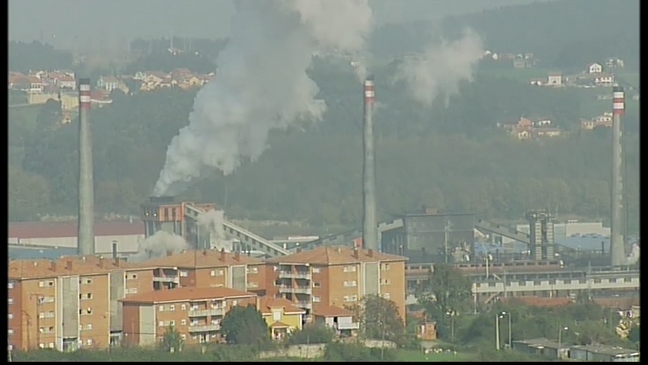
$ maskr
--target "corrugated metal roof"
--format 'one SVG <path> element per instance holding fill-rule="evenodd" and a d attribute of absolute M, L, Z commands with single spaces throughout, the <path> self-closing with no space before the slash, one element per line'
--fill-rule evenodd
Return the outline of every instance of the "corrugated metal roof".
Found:
<path fill-rule="evenodd" d="M 50 238 L 73 237 L 77 236 L 77 221 L 66 221 L 64 222 L 19 222 L 9 223 L 9 238 L 31 239 L 36 238 Z M 141 221 L 131 222 L 109 221 L 99 221 L 94 224 L 95 236 L 102 236 L 137 235 L 145 235 L 144 225 Z"/>
<path fill-rule="evenodd" d="M 396 261 L 408 261 L 407 257 L 371 251 L 366 249 L 359 249 L 356 257 L 353 249 L 346 246 L 321 246 L 314 249 L 300 252 L 285 256 L 272 258 L 267 260 L 268 263 L 285 263 L 308 264 L 332 265 L 351 264 L 365 262 Z"/>

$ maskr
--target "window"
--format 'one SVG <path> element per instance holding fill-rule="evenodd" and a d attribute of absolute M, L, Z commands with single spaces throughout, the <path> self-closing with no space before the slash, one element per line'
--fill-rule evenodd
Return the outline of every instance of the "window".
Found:
<path fill-rule="evenodd" d="M 232 306 L 237 306 L 238 302 L 237 300 L 233 300 L 232 302 Z"/>
<path fill-rule="evenodd" d="M 159 321 L 158 323 L 158 327 L 164 327 L 164 321 Z"/>
<path fill-rule="evenodd" d="M 39 348 L 44 349 L 45 348 L 45 344 L 44 343 L 40 343 L 39 346 Z"/>
<path fill-rule="evenodd" d="M 186 310 L 186 304 L 181 304 L 181 310 L 184 311 Z"/>
<path fill-rule="evenodd" d="M 625 279 L 624 277 L 624 281 L 625 283 L 629 283 L 631 282 L 631 278 L 627 277 Z"/>
<path fill-rule="evenodd" d="M 321 302 L 321 298 L 318 296 L 313 296 L 312 299 L 313 302 Z"/>
<path fill-rule="evenodd" d="M 526 281 L 519 281 L 518 284 L 520 286 L 526 286 Z"/>
<path fill-rule="evenodd" d="M 8 314 L 8 318 L 9 320 L 13 319 L 13 314 L 11 313 Z"/>
<path fill-rule="evenodd" d="M 555 285 L 556 283 L 556 279 L 550 279 L 549 282 L 550 285 Z"/>
<path fill-rule="evenodd" d="M 186 319 L 182 319 L 181 321 L 181 325 L 183 325 L 183 326 L 187 324 L 187 323 Z"/>
<path fill-rule="evenodd" d="M 49 348 L 52 349 L 54 348 L 54 343 L 52 342 L 51 341 L 48 345 Z"/>
<path fill-rule="evenodd" d="M 390 295 L 389 293 L 385 293 L 382 295 L 384 299 L 390 299 Z"/>
<path fill-rule="evenodd" d="M 344 268 L 344 272 L 356 272 L 356 267 L 354 266 L 345 266 Z"/>
<path fill-rule="evenodd" d="M 382 266 L 382 270 L 385 271 L 391 270 L 390 269 L 390 264 L 386 263 L 381 265 Z"/>
<path fill-rule="evenodd" d="M 541 285 L 541 281 L 539 280 L 534 280 L 534 284 L 532 285 L 537 285 L 535 286 Z"/>
<path fill-rule="evenodd" d="M 85 330 L 92 330 L 93 326 L 90 322 L 89 324 L 87 324 L 85 328 L 87 329 Z"/>
<path fill-rule="evenodd" d="M 250 274 L 254 274 L 258 273 L 258 267 L 248 267 L 247 269 L 247 273 Z"/>
<path fill-rule="evenodd" d="M 175 311 L 175 305 L 170 305 L 169 307 L 169 311 Z"/>
<path fill-rule="evenodd" d="M 313 267 L 312 270 L 313 273 L 320 273 L 321 271 L 322 270 L 318 267 Z"/>
<path fill-rule="evenodd" d="M 357 282 L 355 281 L 344 281 L 344 286 L 347 287 L 355 287 L 357 286 Z"/>
<path fill-rule="evenodd" d="M 8 289 L 12 289 L 14 288 L 14 284 L 13 282 L 9 282 L 8 285 Z"/>
<path fill-rule="evenodd" d="M 594 278 L 594 283 L 599 284 L 601 283 L 601 279 L 599 278 L 595 279 Z"/>
<path fill-rule="evenodd" d="M 186 334 L 181 334 L 180 336 L 182 340 L 186 340 L 187 337 Z"/>
<path fill-rule="evenodd" d="M 54 301 L 54 297 L 52 296 L 45 296 L 47 297 L 42 297 L 42 303 L 53 303 Z"/>
<path fill-rule="evenodd" d="M 585 279 L 579 279 L 579 284 L 586 284 L 587 280 Z"/>
<path fill-rule="evenodd" d="M 179 274 L 180 277 L 186 277 L 188 276 L 188 272 L 183 270 L 184 271 L 180 271 Z"/>
<path fill-rule="evenodd" d="M 92 279 L 85 279 L 84 282 L 84 284 L 92 284 Z"/>
<path fill-rule="evenodd" d="M 280 321 L 282 316 L 281 315 L 281 311 L 276 310 L 278 311 L 272 311 L 273 316 L 273 320 L 276 321 Z"/>
<path fill-rule="evenodd" d="M 8 304 L 13 304 L 13 298 L 8 298 Z"/>
<path fill-rule="evenodd" d="M 45 282 L 44 281 L 40 281 L 39 283 L 39 287 L 41 287 L 41 288 L 45 286 Z"/>
<path fill-rule="evenodd" d="M 90 346 L 93 344 L 93 340 L 92 339 L 88 339 L 86 342 L 87 345 Z"/>
<path fill-rule="evenodd" d="M 355 295 L 351 295 L 353 296 L 344 296 L 344 301 L 347 302 L 353 302 L 357 301 L 357 296 Z"/>
<path fill-rule="evenodd" d="M 175 320 L 171 320 L 170 322 L 170 326 L 175 326 L 176 322 L 175 324 Z"/>
<path fill-rule="evenodd" d="M 159 306 L 159 311 L 162 312 L 164 311 L 164 306 L 162 305 Z"/>
<path fill-rule="evenodd" d="M 248 282 L 248 288 L 256 288 L 258 287 L 258 283 L 256 282 Z"/>
<path fill-rule="evenodd" d="M 616 278 L 609 278 L 608 281 L 610 283 L 616 283 Z"/>
<path fill-rule="evenodd" d="M 217 276 L 222 276 L 224 272 L 223 269 L 218 269 L 220 270 L 212 270 L 210 273 L 210 274 L 212 277 Z"/>
<path fill-rule="evenodd" d="M 126 294 L 137 294 L 138 292 L 138 288 L 130 288 L 126 289 Z"/>
<path fill-rule="evenodd" d="M 563 284 L 567 285 L 571 284 L 571 280 L 569 279 L 565 279 L 564 281 L 563 279 Z"/>
<path fill-rule="evenodd" d="M 389 285 L 390 283 L 389 279 L 385 279 L 381 280 L 381 285 Z"/>
<path fill-rule="evenodd" d="M 495 287 L 496 285 L 494 284 L 497 284 L 493 282 L 489 282 L 488 285 L 490 287 Z"/>
<path fill-rule="evenodd" d="M 54 286 L 54 281 L 48 281 L 47 284 L 47 286 L 51 287 Z"/>
<path fill-rule="evenodd" d="M 92 293 L 81 293 L 83 294 L 79 294 L 79 299 L 81 300 L 92 299 L 93 296 Z"/>
<path fill-rule="evenodd" d="M 14 330 L 10 328 L 8 330 L 8 334 L 11 335 L 14 333 Z"/>
<path fill-rule="evenodd" d="M 313 287 L 315 288 L 319 288 L 321 287 L 321 283 L 319 282 L 313 282 Z"/>

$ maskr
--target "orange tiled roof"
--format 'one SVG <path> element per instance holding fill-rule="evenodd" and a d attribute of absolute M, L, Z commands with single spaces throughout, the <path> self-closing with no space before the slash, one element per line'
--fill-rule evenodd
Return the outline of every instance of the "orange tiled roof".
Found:
<path fill-rule="evenodd" d="M 240 254 L 235 254 L 213 250 L 203 251 L 190 250 L 185 252 L 145 261 L 138 264 L 138 267 L 153 267 L 151 268 L 164 267 L 193 268 L 213 268 L 244 264 L 252 265 L 257 264 L 263 264 L 262 260 L 244 255 Z"/>
<path fill-rule="evenodd" d="M 220 287 L 188 287 L 165 290 L 159 290 L 148 292 L 122 299 L 120 300 L 125 303 L 144 303 L 148 304 L 157 303 L 171 303 L 206 300 L 215 299 L 240 298 L 249 298 L 256 297 L 256 294 L 239 290 L 218 286 Z"/>
<path fill-rule="evenodd" d="M 255 297 L 257 294 L 224 287 L 182 287 L 174 289 L 153 291 L 132 296 L 121 300 L 126 303 L 147 303 L 145 304 L 171 302 L 169 303 L 206 300 L 216 299 L 239 298 L 244 298 Z"/>
<path fill-rule="evenodd" d="M 9 262 L 9 278 L 17 280 L 48 278 L 55 278 L 60 276 L 75 275 L 99 275 L 108 273 L 111 270 L 107 268 L 102 268 L 92 262 L 85 262 L 80 259 L 62 258 L 54 261 L 42 259 L 32 260 L 15 260 Z M 70 261 L 71 266 L 67 265 Z"/>
<path fill-rule="evenodd" d="M 352 312 L 344 308 L 339 307 L 335 306 L 320 306 L 315 309 L 313 314 L 316 316 L 325 317 L 343 317 L 352 316 L 353 314 Z"/>
<path fill-rule="evenodd" d="M 282 298 L 276 298 L 265 296 L 260 298 L 259 309 L 262 314 L 271 314 L 271 308 L 277 308 L 282 307 L 285 314 L 305 313 L 305 310 L 294 306 L 292 302 L 286 299 Z"/>
<path fill-rule="evenodd" d="M 354 255 L 354 249 L 346 246 L 321 246 L 314 249 L 300 252 L 285 256 L 268 259 L 267 262 L 272 263 L 289 263 L 310 264 L 333 265 L 349 264 L 363 262 L 396 261 L 406 261 L 407 257 L 382 253 L 364 249 L 358 249 L 357 254 L 357 259 Z"/>

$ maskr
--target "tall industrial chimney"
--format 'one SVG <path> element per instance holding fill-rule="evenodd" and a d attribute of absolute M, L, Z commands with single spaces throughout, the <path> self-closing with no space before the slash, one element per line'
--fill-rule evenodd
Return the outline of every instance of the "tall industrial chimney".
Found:
<path fill-rule="evenodd" d="M 611 193 L 611 212 L 612 216 L 611 223 L 611 240 L 610 244 L 611 262 L 612 266 L 625 265 L 625 245 L 623 231 L 623 220 L 622 215 L 624 202 L 623 199 L 623 157 L 621 123 L 621 118 L 624 114 L 625 104 L 625 96 L 623 87 L 615 86 L 613 89 L 613 101 L 612 105 L 613 113 L 612 136 L 612 170 Z"/>
<path fill-rule="evenodd" d="M 91 100 L 90 93 L 91 87 L 89 78 L 81 78 L 79 81 L 79 182 L 78 197 L 79 201 L 78 222 L 78 255 L 94 255 L 95 251 L 94 218 L 93 166 L 92 145 L 92 139 L 89 121 L 89 114 L 91 106 Z"/>
<path fill-rule="evenodd" d="M 377 232 L 376 205 L 376 192 L 375 163 L 373 115 L 374 99 L 375 97 L 373 77 L 369 76 L 364 83 L 364 118 L 363 123 L 364 127 L 363 138 L 363 150 L 364 154 L 363 163 L 363 244 L 364 248 L 379 251 Z"/>

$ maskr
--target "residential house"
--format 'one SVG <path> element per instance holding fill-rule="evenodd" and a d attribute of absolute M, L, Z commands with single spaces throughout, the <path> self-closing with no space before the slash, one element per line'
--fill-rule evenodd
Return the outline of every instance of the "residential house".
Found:
<path fill-rule="evenodd" d="M 428 320 L 426 312 L 423 309 L 418 311 L 412 311 L 408 312 L 409 317 L 414 321 L 416 321 L 416 337 L 423 341 L 434 341 L 438 339 L 437 327 L 436 322 Z"/>
<path fill-rule="evenodd" d="M 597 127 L 608 127 L 608 128 L 612 127 L 612 123 L 613 119 L 612 117 L 612 113 L 606 112 L 604 114 L 591 119 L 585 119 L 581 118 L 580 125 L 581 129 L 586 130 L 592 130 Z"/>
<path fill-rule="evenodd" d="M 506 130 L 514 137 L 518 139 L 523 140 L 531 138 L 531 133 L 534 127 L 533 123 L 534 122 L 527 118 L 520 118 L 520 120 L 513 124 L 497 124 L 501 127 Z"/>
<path fill-rule="evenodd" d="M 56 85 L 58 89 L 69 90 L 76 90 L 77 84 L 76 86 L 76 81 L 74 77 L 63 73 L 62 73 L 56 77 Z"/>
<path fill-rule="evenodd" d="M 350 310 L 336 306 L 327 305 L 329 306 L 320 306 L 313 311 L 313 320 L 316 325 L 322 325 L 331 328 L 339 335 L 345 337 L 355 336 L 360 327 L 358 320 L 353 318 L 353 314 Z"/>
<path fill-rule="evenodd" d="M 597 86 L 612 86 L 614 83 L 614 77 L 612 74 L 606 73 L 597 73 L 594 80 Z"/>
<path fill-rule="evenodd" d="M 280 340 L 284 339 L 293 331 L 302 329 L 303 320 L 303 316 L 306 312 L 305 310 L 294 306 L 292 302 L 282 298 L 276 298 L 266 296 L 259 298 L 259 306 L 258 308 L 269 328 L 272 338 L 276 340 Z"/>
<path fill-rule="evenodd" d="M 563 85 L 563 81 L 562 74 L 559 72 L 553 72 L 548 74 L 548 78 L 547 85 L 552 86 L 561 86 Z"/>
<path fill-rule="evenodd" d="M 323 307 L 334 306 L 353 306 L 359 304 L 364 296 L 372 294 L 394 301 L 403 320 L 405 316 L 405 267 L 406 257 L 382 253 L 369 250 L 346 247 L 321 246 L 307 252 L 299 250 L 294 254 L 266 260 L 266 295 L 288 299 L 298 307 L 306 309 L 309 315 Z"/>
<path fill-rule="evenodd" d="M 603 72 L 603 69 L 601 65 L 597 63 L 593 63 L 589 65 L 588 65 L 587 69 L 588 73 L 593 74 L 597 74 Z"/>
<path fill-rule="evenodd" d="M 157 290 L 181 287 L 225 287 L 232 288 L 242 291 L 253 291 L 262 296 L 265 292 L 265 266 L 262 260 L 244 255 L 239 252 L 231 253 L 223 251 L 202 251 L 192 250 L 176 254 L 169 253 L 167 256 L 146 261 L 137 265 L 141 268 L 147 268 L 153 271 L 153 289 Z"/>
<path fill-rule="evenodd" d="M 530 84 L 536 86 L 541 86 L 545 84 L 545 80 L 543 79 L 542 79 L 535 78 L 530 80 Z"/>
<path fill-rule="evenodd" d="M 90 96 L 91 100 L 91 104 L 94 106 L 101 107 L 112 103 L 112 99 L 110 98 L 110 94 L 108 91 L 102 90 L 91 90 Z"/>
<path fill-rule="evenodd" d="M 256 294 L 224 287 L 187 287 L 149 292 L 122 299 L 123 307 L 123 319 L 124 341 L 130 345 L 143 346 L 155 346 L 164 336 L 169 327 L 173 327 L 180 335 L 186 344 L 191 344 L 217 342 L 221 340 L 220 332 L 222 319 L 231 308 L 238 305 L 253 305 L 257 307 L 257 298 Z"/>
<path fill-rule="evenodd" d="M 110 92 L 114 90 L 119 89 L 128 94 L 128 89 L 124 83 L 119 79 L 115 77 L 111 76 L 101 76 L 97 81 L 97 88 L 105 91 Z"/>
<path fill-rule="evenodd" d="M 606 61 L 606 67 L 609 68 L 624 68 L 624 62 L 622 59 L 616 58 L 611 58 L 607 60 Z"/>
<path fill-rule="evenodd" d="M 25 75 L 18 73 L 12 74 L 9 75 L 9 89 L 23 91 L 27 93 L 42 93 L 45 86 L 45 84 L 42 80 L 35 76 L 31 75 Z"/>

